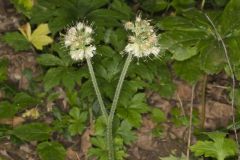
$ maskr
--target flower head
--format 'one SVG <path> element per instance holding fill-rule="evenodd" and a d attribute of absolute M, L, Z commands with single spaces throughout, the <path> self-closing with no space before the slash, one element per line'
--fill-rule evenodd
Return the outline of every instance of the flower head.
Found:
<path fill-rule="evenodd" d="M 74 26 L 68 29 L 68 30 L 64 38 L 64 43 L 66 47 L 70 49 L 70 55 L 72 59 L 78 61 L 78 60 L 82 60 L 85 58 L 91 58 L 95 54 L 96 48 L 93 44 L 93 39 L 92 37 L 93 31 L 92 27 L 85 24 L 81 22 L 79 22 Z"/>
<path fill-rule="evenodd" d="M 128 30 L 132 32 L 133 34 L 128 37 L 128 43 L 124 50 L 126 53 L 133 54 L 133 56 L 138 57 L 138 58 L 141 57 L 148 56 L 152 54 L 155 56 L 157 56 L 160 50 L 160 48 L 158 44 L 158 41 L 157 36 L 154 30 L 153 26 L 150 25 L 149 20 L 142 20 L 140 14 L 138 17 L 137 15 L 135 22 L 126 22 L 124 26 L 126 30 Z"/>

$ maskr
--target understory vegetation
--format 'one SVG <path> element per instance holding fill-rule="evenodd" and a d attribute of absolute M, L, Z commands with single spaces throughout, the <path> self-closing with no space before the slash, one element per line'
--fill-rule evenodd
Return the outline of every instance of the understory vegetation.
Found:
<path fill-rule="evenodd" d="M 16 147 L 27 145 L 33 152 L 33 160 L 78 160 L 82 159 L 97 160 L 133 160 L 134 152 L 130 149 L 138 140 L 141 128 L 146 125 L 145 120 L 149 119 L 147 125 L 154 124 L 150 133 L 155 139 L 163 139 L 167 124 L 187 129 L 182 138 L 181 150 L 173 151 L 169 154 L 156 154 L 156 159 L 149 157 L 150 160 L 236 160 L 239 156 L 240 100 L 239 82 L 240 78 L 240 0 L 73 0 L 10 0 L 11 6 L 18 15 L 18 25 L 13 30 L 3 33 L 0 39 L 3 44 L 11 48 L 12 55 L 33 55 L 34 66 L 22 69 L 20 75 L 14 75 L 15 81 L 11 79 L 11 68 L 15 60 L 0 50 L 0 160 L 10 160 L 7 150 L 1 148 L 5 143 L 9 143 Z M 207 128 L 207 112 L 212 110 L 207 108 L 206 102 L 208 85 L 209 81 L 218 83 L 220 79 L 224 79 L 224 92 L 226 99 L 221 99 L 227 106 L 230 117 L 224 127 Z M 171 103 L 179 87 L 177 81 L 190 86 L 188 103 L 183 105 L 180 97 L 176 103 Z M 169 112 L 150 103 L 153 94 L 157 94 L 160 98 L 170 102 L 171 108 Z M 85 35 L 84 40 L 70 37 L 72 33 L 71 28 L 77 36 Z M 137 44 L 141 47 L 137 53 L 135 48 L 130 48 Z M 82 44 L 84 48 L 80 55 L 73 55 L 82 49 Z M 145 50 L 141 48 L 145 44 L 150 46 Z M 140 32 L 136 31 L 139 24 Z M 150 47 L 149 54 L 145 54 Z"/>

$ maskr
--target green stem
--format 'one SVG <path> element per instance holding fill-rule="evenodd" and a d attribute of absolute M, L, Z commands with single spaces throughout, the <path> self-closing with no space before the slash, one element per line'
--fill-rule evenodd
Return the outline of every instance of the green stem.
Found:
<path fill-rule="evenodd" d="M 94 73 L 92 64 L 90 58 L 86 58 L 89 71 L 91 78 L 94 88 L 95 92 L 97 96 L 98 101 L 100 106 L 101 111 L 105 119 L 105 120 L 107 124 L 108 118 L 108 116 L 105 105 L 104 105 L 102 97 L 98 86 L 96 78 Z"/>
<path fill-rule="evenodd" d="M 114 97 L 110 112 L 108 120 L 107 129 L 107 136 L 108 152 L 109 160 L 113 160 L 115 159 L 114 154 L 114 148 L 113 141 L 112 128 L 114 116 L 117 106 L 118 101 L 122 87 L 122 85 L 124 81 L 127 71 L 132 59 L 132 54 L 128 54 L 128 56 L 126 60 L 118 82 Z"/>

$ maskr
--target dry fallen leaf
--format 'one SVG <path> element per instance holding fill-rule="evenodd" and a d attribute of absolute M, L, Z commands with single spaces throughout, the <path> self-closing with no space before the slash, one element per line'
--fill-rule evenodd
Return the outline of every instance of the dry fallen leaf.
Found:
<path fill-rule="evenodd" d="M 88 151 L 91 146 L 90 137 L 93 133 L 93 131 L 92 127 L 89 127 L 89 129 L 88 127 L 82 135 L 81 138 L 81 150 L 83 153 L 86 158 L 87 156 Z"/>

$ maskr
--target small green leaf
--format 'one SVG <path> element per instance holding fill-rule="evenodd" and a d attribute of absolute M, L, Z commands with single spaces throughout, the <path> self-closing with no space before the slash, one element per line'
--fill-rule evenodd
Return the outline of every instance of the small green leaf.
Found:
<path fill-rule="evenodd" d="M 118 134 L 122 137 L 125 144 L 129 144 L 135 140 L 136 140 L 136 136 L 132 130 L 131 129 L 133 128 L 131 124 L 127 121 L 123 120 L 125 121 L 122 121 L 120 126 L 117 131 L 117 135 Z"/>
<path fill-rule="evenodd" d="M 164 122 L 166 119 L 164 112 L 159 109 L 155 108 L 154 108 L 150 111 L 152 112 L 151 116 L 154 121 L 158 123 Z"/>
<path fill-rule="evenodd" d="M 10 46 L 14 48 L 17 51 L 23 51 L 31 49 L 31 45 L 23 35 L 18 32 L 8 32 L 10 33 L 6 33 L 1 39 L 5 42 Z"/>
<path fill-rule="evenodd" d="M 13 105 L 6 101 L 2 101 L 1 103 L 0 101 L 0 119 L 7 118 L 11 118 L 16 114 L 17 110 L 17 108 Z"/>
<path fill-rule="evenodd" d="M 47 66 L 54 66 L 63 65 L 63 63 L 61 59 L 51 54 L 44 54 L 40 55 L 37 59 L 37 62 L 42 65 Z"/>
<path fill-rule="evenodd" d="M 87 112 L 80 112 L 80 109 L 76 107 L 75 107 L 70 110 L 69 114 L 71 117 L 71 119 L 69 121 L 70 124 L 69 125 L 68 130 L 72 136 L 76 135 L 77 134 L 81 134 L 85 128 L 85 123 L 87 119 L 87 114 L 88 116 Z"/>
<path fill-rule="evenodd" d="M 65 160 L 66 156 L 66 151 L 65 149 L 60 143 L 56 142 L 42 142 L 44 143 L 40 143 L 37 147 L 37 151 L 41 159 L 42 160 Z"/>
<path fill-rule="evenodd" d="M 25 124 L 13 129 L 12 134 L 23 140 L 30 141 L 40 141 L 47 140 L 49 137 L 51 133 L 51 130 L 47 124 L 41 123 L 31 123 L 29 124 Z"/>

